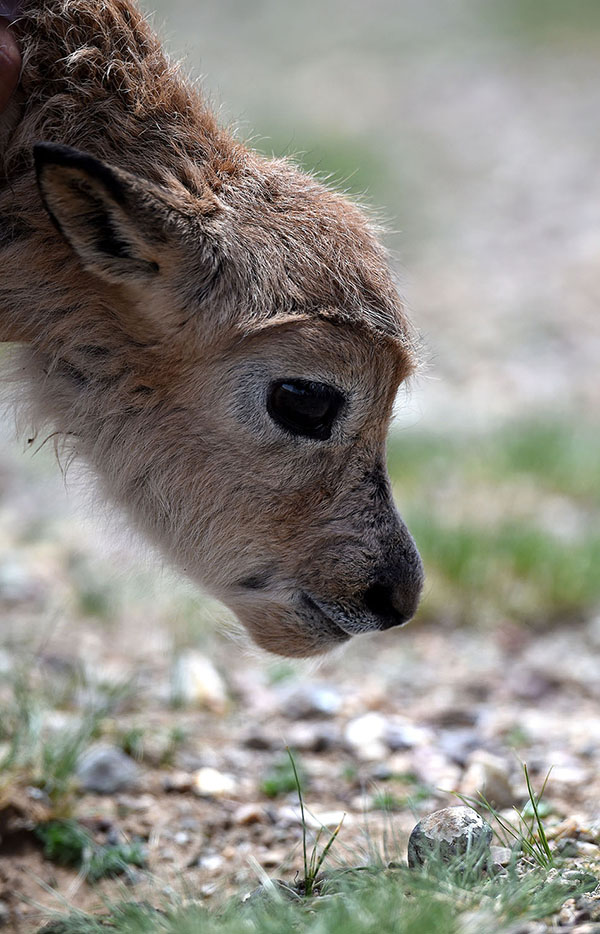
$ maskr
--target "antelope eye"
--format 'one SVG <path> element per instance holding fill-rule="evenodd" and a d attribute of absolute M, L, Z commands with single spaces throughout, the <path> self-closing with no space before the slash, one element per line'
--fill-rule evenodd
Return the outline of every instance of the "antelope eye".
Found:
<path fill-rule="evenodd" d="M 281 427 L 293 434 L 304 436 L 319 440 L 326 440 L 330 438 L 333 424 L 344 400 L 342 395 L 334 388 L 326 384 L 302 380 L 280 380 L 270 385 L 267 403 L 267 410 L 272 419 Z"/>

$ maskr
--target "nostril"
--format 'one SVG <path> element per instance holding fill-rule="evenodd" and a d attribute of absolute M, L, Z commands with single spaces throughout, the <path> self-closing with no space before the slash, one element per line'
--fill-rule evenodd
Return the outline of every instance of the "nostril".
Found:
<path fill-rule="evenodd" d="M 390 615 L 394 610 L 392 602 L 392 597 L 390 589 L 384 585 L 378 584 L 373 584 L 367 591 L 364 597 L 364 601 L 369 611 L 377 615 Z"/>
<path fill-rule="evenodd" d="M 394 592 L 393 588 L 382 584 L 374 584 L 369 587 L 364 596 L 364 602 L 368 610 L 380 620 L 381 629 L 385 629 L 400 625 L 406 621 L 406 617 L 400 613 L 394 603 Z"/>

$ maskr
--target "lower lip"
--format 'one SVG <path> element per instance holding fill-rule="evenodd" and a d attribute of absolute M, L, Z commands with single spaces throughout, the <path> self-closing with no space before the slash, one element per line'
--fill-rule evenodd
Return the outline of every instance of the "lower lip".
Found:
<path fill-rule="evenodd" d="M 352 635 L 344 631 L 316 601 L 305 592 L 302 592 L 301 596 L 306 606 L 311 610 L 317 614 L 320 620 L 326 622 L 329 631 L 334 639 L 339 642 L 348 641 Z"/>

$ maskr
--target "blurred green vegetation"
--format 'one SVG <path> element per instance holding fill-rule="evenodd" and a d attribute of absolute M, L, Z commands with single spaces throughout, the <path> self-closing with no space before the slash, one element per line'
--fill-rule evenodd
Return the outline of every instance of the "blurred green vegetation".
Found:
<path fill-rule="evenodd" d="M 495 623 L 503 617 L 534 625 L 586 617 L 600 602 L 600 431 L 597 425 L 551 420 L 530 420 L 506 425 L 484 435 L 405 432 L 393 434 L 389 447 L 389 466 L 400 508 L 420 548 L 428 578 L 422 613 L 426 618 L 447 619 L 453 623 Z"/>
<path fill-rule="evenodd" d="M 252 145 L 267 156 L 287 156 L 301 168 L 332 184 L 335 188 L 359 197 L 368 193 L 370 203 L 382 203 L 393 184 L 388 163 L 372 145 L 372 141 L 359 136 L 351 137 L 343 133 L 316 134 L 313 128 L 296 129 L 287 134 L 281 129 L 267 138 L 253 140 Z"/>
<path fill-rule="evenodd" d="M 236 934 L 242 931 L 270 934 L 293 931 L 299 934 L 376 934 L 393 931 L 397 934 L 456 934 L 467 931 L 504 931 L 529 930 L 528 921 L 544 918 L 558 910 L 568 896 L 585 890 L 583 885 L 534 866 L 519 874 L 513 864 L 505 873 L 481 874 L 481 854 L 475 848 L 446 864 L 433 853 L 422 871 L 412 871 L 397 864 L 348 867 L 336 872 L 325 872 L 314 897 L 305 897 L 292 885 L 270 883 L 258 888 L 242 902 L 235 897 L 220 911 L 210 910 L 197 897 L 178 902 L 165 896 L 158 910 L 146 901 L 130 901 L 117 906 L 106 904 L 104 914 L 94 916 L 81 911 L 55 920 L 43 929 L 46 934 L 101 934 L 107 930 L 122 934 Z M 590 877 L 587 892 L 594 878 Z"/>
<path fill-rule="evenodd" d="M 102 845 L 97 844 L 90 833 L 76 821 L 71 819 L 49 821 L 35 827 L 35 834 L 43 845 L 45 858 L 59 865 L 77 868 L 83 873 L 89 882 L 95 882 L 101 879 L 125 874 L 130 866 L 142 868 L 146 863 L 145 849 L 139 841 Z"/>
<path fill-rule="evenodd" d="M 588 40 L 597 43 L 600 39 L 600 4 L 595 0 L 572 0 L 568 3 L 563 0 L 503 0 L 503 3 L 488 3 L 481 5 L 484 23 L 492 32 L 500 37 L 509 36 L 512 41 L 535 43 L 558 43 L 565 44 L 574 41 L 579 44 Z"/>
<path fill-rule="evenodd" d="M 298 757 L 294 754 L 294 764 L 289 754 L 285 754 L 275 761 L 263 777 L 261 784 L 261 791 L 268 797 L 272 798 L 292 792 L 297 791 L 297 777 L 298 775 L 303 786 L 308 781 Z"/>

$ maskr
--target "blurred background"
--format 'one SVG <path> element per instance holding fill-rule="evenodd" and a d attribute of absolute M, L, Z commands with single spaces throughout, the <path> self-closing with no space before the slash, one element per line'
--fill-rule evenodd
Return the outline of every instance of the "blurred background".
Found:
<path fill-rule="evenodd" d="M 600 7 L 592 0 L 501 0 L 420 3 L 415 0 L 287 3 L 228 1 L 221 3 L 171 3 L 152 6 L 172 49 L 203 82 L 208 97 L 228 124 L 266 153 L 287 154 L 373 207 L 388 222 L 390 246 L 406 300 L 425 343 L 423 375 L 400 398 L 390 460 L 400 503 L 423 550 L 429 573 L 429 611 L 472 620 L 506 615 L 543 623 L 566 614 L 585 615 L 600 597 L 600 535 L 598 531 L 600 376 L 600 127 Z"/>
<path fill-rule="evenodd" d="M 397 500 L 422 552 L 428 578 L 421 614 L 406 630 L 362 639 L 316 668 L 256 656 L 244 645 L 232 645 L 224 613 L 137 549 L 77 493 L 76 470 L 63 482 L 51 449 L 24 455 L 10 417 L 3 423 L 0 462 L 0 599 L 6 715 L 0 733 L 32 783 L 53 799 L 40 759 L 54 731 L 81 723 L 82 701 L 120 697 L 83 743 L 100 738 L 134 757 L 155 802 L 120 814 L 148 814 L 148 827 L 162 825 L 160 865 L 184 866 L 193 833 L 160 791 L 168 767 L 193 775 L 207 765 L 233 782 L 214 794 L 213 835 L 204 835 L 196 868 L 208 893 L 215 877 L 248 871 L 232 856 L 222 859 L 228 829 L 219 826 L 223 794 L 238 802 L 286 801 L 291 788 L 280 758 L 286 741 L 298 748 L 312 801 L 354 813 L 418 801 L 429 808 L 442 787 L 474 792 L 488 756 L 496 759 L 507 803 L 519 795 L 517 751 L 540 777 L 554 764 L 554 804 L 559 814 L 596 796 L 600 738 L 598 665 L 600 649 L 600 124 L 600 5 L 594 0 L 434 0 L 426 4 L 412 0 L 251 0 L 143 0 L 168 46 L 202 85 L 223 120 L 264 153 L 286 154 L 371 206 L 389 227 L 388 241 L 412 317 L 423 338 L 424 364 L 419 378 L 400 396 L 388 454 Z M 54 717 L 48 732 L 22 733 L 23 695 L 13 692 L 16 670 L 25 672 L 31 698 Z M 241 834 L 263 866 L 295 831 L 280 821 L 282 837 L 266 841 L 260 820 Z M 93 807 L 108 812 L 115 802 L 93 798 Z M 210 810 L 210 792 L 193 806 Z"/>

